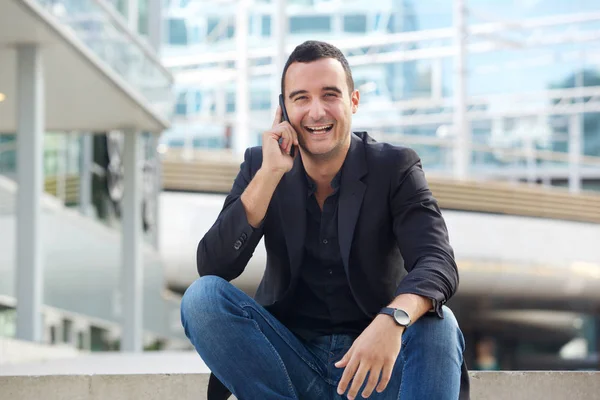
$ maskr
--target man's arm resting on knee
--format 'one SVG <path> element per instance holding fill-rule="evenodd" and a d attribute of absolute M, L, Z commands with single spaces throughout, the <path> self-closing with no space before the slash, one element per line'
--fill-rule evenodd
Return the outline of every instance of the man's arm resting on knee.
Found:
<path fill-rule="evenodd" d="M 401 281 L 395 293 L 395 297 L 404 299 L 403 295 L 417 295 L 424 300 L 423 307 L 414 305 L 420 318 L 419 311 L 426 307 L 425 313 L 432 307 L 438 317 L 443 318 L 442 306 L 453 296 L 457 289 L 459 281 L 458 269 L 454 257 L 454 253 L 450 244 L 446 225 L 436 200 L 431 193 L 417 154 L 411 150 L 405 150 L 403 167 L 397 167 L 397 175 L 393 182 L 392 210 L 394 221 L 394 232 L 408 273 Z M 409 303 L 413 301 L 401 300 Z"/>

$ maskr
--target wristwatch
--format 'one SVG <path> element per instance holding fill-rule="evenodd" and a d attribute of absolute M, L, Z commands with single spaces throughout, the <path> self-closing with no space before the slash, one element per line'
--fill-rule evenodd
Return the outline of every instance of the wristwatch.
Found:
<path fill-rule="evenodd" d="M 379 314 L 384 314 L 392 316 L 397 325 L 402 326 L 406 328 L 411 324 L 411 319 L 407 312 L 401 309 L 385 307 L 380 310 Z"/>

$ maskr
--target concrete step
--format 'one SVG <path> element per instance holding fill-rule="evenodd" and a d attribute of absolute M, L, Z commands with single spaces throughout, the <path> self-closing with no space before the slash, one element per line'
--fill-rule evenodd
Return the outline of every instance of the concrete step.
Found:
<path fill-rule="evenodd" d="M 209 374 L 205 373 L 181 374 L 61 375 L 29 376 L 0 376 L 0 399 L 21 400 L 61 400 L 65 399 L 82 400 L 129 400 L 133 399 L 156 400 L 205 400 Z M 600 372 L 471 372 L 472 400 L 495 400 L 499 399 L 522 400 L 589 400 L 600 399 Z"/>

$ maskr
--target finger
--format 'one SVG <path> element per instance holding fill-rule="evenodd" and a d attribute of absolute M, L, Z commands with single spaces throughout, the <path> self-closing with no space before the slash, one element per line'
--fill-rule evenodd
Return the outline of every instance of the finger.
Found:
<path fill-rule="evenodd" d="M 377 384 L 378 383 L 381 372 L 382 367 L 380 366 L 376 366 L 378 367 L 373 367 L 369 372 L 369 377 L 366 385 L 362 393 L 362 398 L 367 398 L 371 395 Z"/>
<path fill-rule="evenodd" d="M 285 153 L 289 153 L 289 148 L 292 140 L 290 132 L 284 127 L 280 127 L 281 136 L 282 140 L 280 146 L 280 147 Z"/>
<path fill-rule="evenodd" d="M 290 131 L 292 135 L 292 142 L 293 144 L 298 145 L 298 136 L 296 131 L 292 125 L 289 122 L 285 121 L 281 123 L 283 124 L 281 125 L 285 125 Z"/>
<path fill-rule="evenodd" d="M 282 117 L 282 113 L 281 108 L 282 107 L 278 106 L 275 113 L 275 117 L 273 122 L 272 127 L 273 128 L 277 127 L 281 122 Z"/>
<path fill-rule="evenodd" d="M 362 363 L 358 369 L 352 380 L 352 384 L 348 392 L 347 396 L 350 400 L 355 399 L 365 379 L 368 372 L 369 372 L 369 368 L 366 363 Z"/>
<path fill-rule="evenodd" d="M 291 151 L 292 146 L 295 144 L 297 145 L 297 140 L 296 133 L 292 126 L 288 123 L 286 123 L 286 130 L 288 131 L 290 139 L 289 146 L 287 149 L 287 151 L 288 155 Z"/>
<path fill-rule="evenodd" d="M 350 358 L 350 349 L 343 357 L 343 358 L 334 364 L 336 367 L 341 368 L 345 367 L 347 364 Z"/>
<path fill-rule="evenodd" d="M 384 391 L 388 384 L 391 379 L 392 374 L 394 366 L 394 365 L 395 364 L 392 363 L 388 364 L 384 364 L 383 369 L 381 374 L 381 378 L 378 385 L 376 390 L 380 393 Z"/>
<path fill-rule="evenodd" d="M 359 366 L 359 362 L 357 360 L 351 359 L 348 363 L 347 367 L 345 369 L 341 379 L 338 385 L 337 394 L 341 395 L 345 393 L 348 387 L 349 383 L 353 378 Z"/>

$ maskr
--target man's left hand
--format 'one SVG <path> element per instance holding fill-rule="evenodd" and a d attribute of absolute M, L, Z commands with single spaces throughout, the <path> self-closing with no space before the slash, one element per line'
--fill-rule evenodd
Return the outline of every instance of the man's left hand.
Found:
<path fill-rule="evenodd" d="M 345 369 L 337 389 L 338 394 L 343 395 L 352 379 L 352 384 L 348 392 L 347 397 L 352 400 L 357 396 L 359 390 L 362 385 L 367 374 L 369 375 L 368 383 L 362 393 L 362 397 L 367 398 L 371 395 L 377 384 L 377 392 L 381 393 L 387 386 L 391 378 L 392 372 L 402 344 L 402 335 L 404 328 L 397 325 L 390 316 L 379 314 L 355 341 L 343 358 L 335 364 L 336 367 Z"/>

